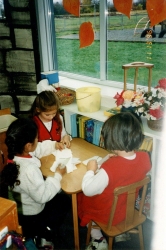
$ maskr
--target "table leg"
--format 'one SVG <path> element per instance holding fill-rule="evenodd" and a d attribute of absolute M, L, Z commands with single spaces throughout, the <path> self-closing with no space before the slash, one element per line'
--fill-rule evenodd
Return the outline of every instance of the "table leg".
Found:
<path fill-rule="evenodd" d="M 78 223 L 78 219 L 77 204 L 77 194 L 75 193 L 76 194 L 72 194 L 72 202 L 73 216 L 74 232 L 74 236 L 75 250 L 79 250 L 80 249 L 79 244 L 79 238 Z"/>

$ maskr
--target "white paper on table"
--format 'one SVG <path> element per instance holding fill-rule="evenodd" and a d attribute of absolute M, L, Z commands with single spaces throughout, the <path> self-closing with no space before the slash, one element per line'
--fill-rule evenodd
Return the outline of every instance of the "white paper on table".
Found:
<path fill-rule="evenodd" d="M 98 168 L 100 168 L 103 163 L 110 158 L 109 154 L 104 157 L 103 158 L 98 156 L 94 156 L 82 162 L 84 165 L 88 165 L 86 164 L 91 160 L 96 160 L 98 165 Z"/>
<path fill-rule="evenodd" d="M 87 163 L 91 160 L 96 160 L 98 163 L 101 159 L 102 161 L 102 157 L 96 156 L 94 156 L 88 159 L 83 161 L 82 163 L 85 165 L 87 165 Z"/>
<path fill-rule="evenodd" d="M 77 163 L 73 163 L 73 158 L 72 154 L 71 149 L 66 148 L 64 149 L 60 151 L 61 150 L 56 150 L 56 151 L 52 153 L 56 158 L 56 160 L 53 164 L 50 169 L 53 172 L 55 172 L 57 167 L 60 165 L 60 168 L 64 168 L 66 165 L 66 172 L 68 173 L 73 172 L 73 170 L 77 169 L 75 165 Z M 78 158 L 76 158 L 77 160 L 78 163 Z"/>
<path fill-rule="evenodd" d="M 106 157 L 100 158 L 102 159 L 97 162 L 98 164 L 98 168 L 100 168 L 103 163 L 110 158 L 110 155 L 109 154 L 105 156 Z"/>
<path fill-rule="evenodd" d="M 81 163 L 80 159 L 78 158 L 72 158 L 72 163 L 76 165 L 80 163 Z"/>

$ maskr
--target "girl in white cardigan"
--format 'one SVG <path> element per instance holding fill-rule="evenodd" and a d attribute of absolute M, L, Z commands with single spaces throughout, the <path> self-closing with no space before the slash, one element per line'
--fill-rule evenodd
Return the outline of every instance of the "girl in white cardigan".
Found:
<path fill-rule="evenodd" d="M 71 203 L 69 197 L 62 192 L 59 192 L 61 188 L 61 179 L 66 170 L 58 168 L 57 169 L 53 177 L 43 178 L 40 168 L 41 164 L 39 159 L 43 156 L 51 154 L 55 149 L 56 142 L 47 140 L 41 143 L 37 140 L 37 126 L 33 120 L 25 118 L 17 118 L 9 127 L 6 134 L 6 144 L 8 148 L 8 163 L 2 172 L 1 180 L 9 186 L 9 198 L 16 201 L 18 210 L 19 222 L 23 229 L 23 235 L 31 238 L 38 235 L 44 238 L 43 234 L 46 227 L 51 228 L 55 234 L 57 233 L 61 223 L 63 220 L 65 215 L 71 207 Z"/>

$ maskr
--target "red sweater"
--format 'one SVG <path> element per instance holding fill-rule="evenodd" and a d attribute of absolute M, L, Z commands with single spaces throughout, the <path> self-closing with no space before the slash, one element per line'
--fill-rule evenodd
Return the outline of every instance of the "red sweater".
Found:
<path fill-rule="evenodd" d="M 34 116 L 33 119 L 35 122 L 38 128 L 38 141 L 41 142 L 45 140 L 59 141 L 58 142 L 61 140 L 61 131 L 58 131 L 58 127 L 59 127 L 57 123 L 53 118 L 52 122 L 52 126 L 50 131 L 48 131 L 48 130 L 38 116 Z"/>
<path fill-rule="evenodd" d="M 93 219 L 105 224 L 107 224 L 110 213 L 110 211 L 113 201 L 113 192 L 115 187 L 127 185 L 135 182 L 139 181 L 144 178 L 151 168 L 151 165 L 149 155 L 145 152 L 136 152 L 136 158 L 133 160 L 128 160 L 119 156 L 113 157 L 103 163 L 102 167 L 106 172 L 109 178 L 109 182 L 107 187 L 105 189 L 101 194 L 90 197 L 85 196 L 82 192 L 78 194 L 78 214 L 81 220 L 81 226 L 87 225 L 91 219 Z M 121 196 L 118 201 L 117 208 L 113 222 L 113 226 L 124 220 L 125 216 L 126 208 L 125 203 L 125 196 Z"/>

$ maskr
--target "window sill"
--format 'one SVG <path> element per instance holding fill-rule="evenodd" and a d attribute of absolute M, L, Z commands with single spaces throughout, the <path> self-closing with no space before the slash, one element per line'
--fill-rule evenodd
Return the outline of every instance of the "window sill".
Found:
<path fill-rule="evenodd" d="M 91 81 L 74 79 L 69 77 L 60 75 L 59 78 L 60 86 L 69 88 L 70 89 L 75 90 L 82 87 L 86 87 L 91 86 L 101 88 L 101 105 L 109 108 L 109 107 L 113 105 L 116 106 L 115 99 L 113 98 L 116 94 L 117 92 L 121 92 L 123 88 L 122 85 L 122 83 L 116 83 L 122 86 L 118 88 L 102 85 L 100 84 L 98 79 L 95 79 L 96 82 L 98 82 L 98 84 L 96 84 Z M 102 83 L 103 85 L 103 82 Z"/>
<path fill-rule="evenodd" d="M 82 87 L 94 86 L 95 87 L 101 88 L 101 105 L 105 107 L 116 106 L 115 99 L 113 98 L 116 94 L 117 92 L 120 93 L 123 89 L 123 82 L 107 81 L 101 81 L 100 79 L 88 77 L 60 71 L 59 74 L 59 80 L 60 84 L 62 87 L 66 87 L 70 89 L 75 90 Z M 146 85 L 146 88 L 145 86 L 137 85 L 137 89 L 138 88 L 146 90 L 148 89 Z M 127 88 L 129 89 L 133 89 L 133 84 L 127 83 Z"/>

